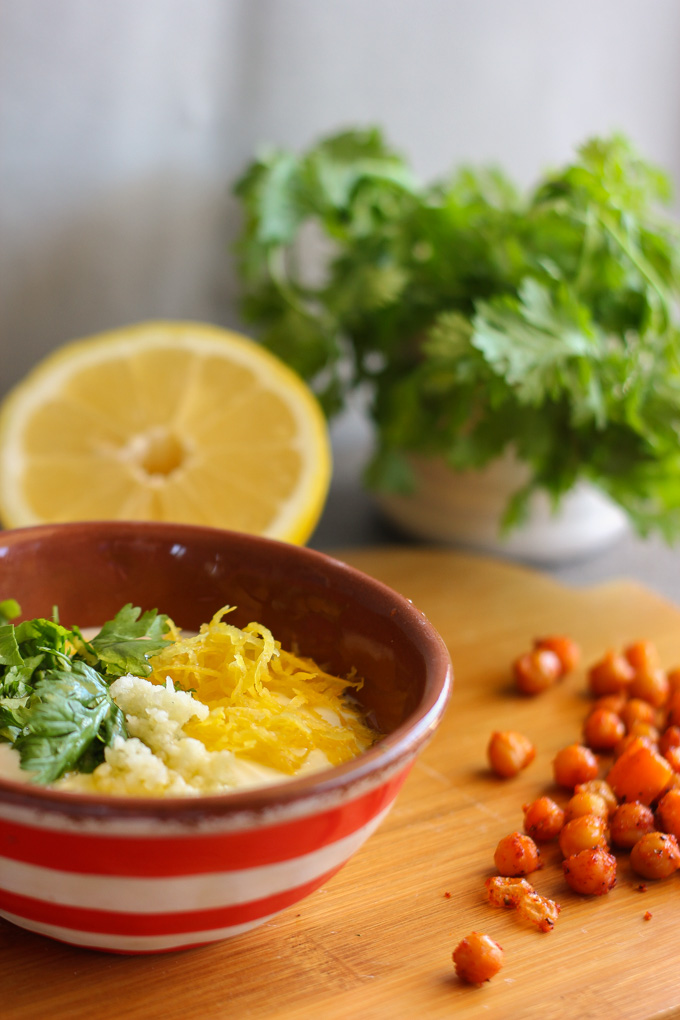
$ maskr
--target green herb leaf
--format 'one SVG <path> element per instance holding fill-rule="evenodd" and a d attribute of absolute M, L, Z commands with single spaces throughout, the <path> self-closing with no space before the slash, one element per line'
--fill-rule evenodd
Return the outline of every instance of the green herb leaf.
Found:
<path fill-rule="evenodd" d="M 109 694 L 109 680 L 128 672 L 146 676 L 151 669 L 147 658 L 167 645 L 168 618 L 154 610 L 140 615 L 141 610 L 128 603 L 88 644 L 77 627 L 69 631 L 54 620 L 38 618 L 15 625 L 8 623 L 0 625 L 0 741 L 11 743 L 20 753 L 22 768 L 33 773 L 33 782 L 50 783 L 69 770 L 91 771 L 103 760 L 105 747 L 117 736 L 126 737 L 124 717 Z"/>
<path fill-rule="evenodd" d="M 71 769 L 80 769 L 83 763 L 90 772 L 103 758 L 103 749 L 117 735 L 126 736 L 123 714 L 111 698 L 106 682 L 91 667 L 80 661 L 75 661 L 72 670 L 51 670 L 40 676 L 27 707 L 18 712 L 18 721 L 24 720 L 22 728 L 14 743 L 21 756 L 21 767 L 33 773 L 32 780 L 38 783 L 51 783 Z"/>
<path fill-rule="evenodd" d="M 35 618 L 16 625 L 16 640 L 22 655 L 24 659 L 39 655 L 43 656 L 42 664 L 46 668 L 56 668 L 61 664 L 64 656 L 70 656 L 71 650 L 72 632 L 54 621 L 42 618 Z"/>
<path fill-rule="evenodd" d="M 261 329 L 262 340 L 307 379 L 320 395 L 328 414 L 340 411 L 355 388 L 368 395 L 376 434 L 375 455 L 364 476 L 371 487 L 407 490 L 413 483 L 407 458 L 413 453 L 442 458 L 456 468 L 478 467 L 511 450 L 529 470 L 529 480 L 507 505 L 506 524 L 519 523 L 534 489 L 544 488 L 556 502 L 581 478 L 595 483 L 622 505 L 642 534 L 656 529 L 667 537 L 680 536 L 680 476 L 677 451 L 680 438 L 680 237 L 677 226 L 659 210 L 671 195 L 667 176 L 643 159 L 623 136 L 586 141 L 570 164 L 544 175 L 532 190 L 522 195 L 500 169 L 462 167 L 440 182 L 423 186 L 376 129 L 346 131 L 324 139 L 301 154 L 270 153 L 250 165 L 235 188 L 246 215 L 238 249 L 245 315 Z"/>
<path fill-rule="evenodd" d="M 16 634 L 16 629 L 14 625 L 10 624 L 5 624 L 0 626 L 0 665 L 9 666 L 21 666 L 23 663 L 23 658 L 20 652 Z"/>
<path fill-rule="evenodd" d="M 131 673 L 138 676 L 147 676 L 152 670 L 147 658 L 163 649 L 170 641 L 164 637 L 169 628 L 168 617 L 153 610 L 141 613 L 141 609 L 129 603 L 116 614 L 112 620 L 107 622 L 88 645 L 88 649 L 96 655 L 98 665 L 107 676 L 116 677 Z"/>

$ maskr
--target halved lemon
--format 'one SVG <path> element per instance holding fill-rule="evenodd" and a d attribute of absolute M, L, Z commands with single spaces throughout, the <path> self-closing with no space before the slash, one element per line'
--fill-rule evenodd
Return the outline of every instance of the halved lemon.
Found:
<path fill-rule="evenodd" d="M 324 415 L 307 385 L 282 362 L 253 341 L 229 331 L 202 323 L 157 321 L 144 323 L 72 342 L 46 358 L 8 395 L 0 409 L 0 517 L 7 528 L 79 520 L 123 519 L 185 522 L 234 529 L 303 544 L 314 529 L 326 499 L 331 469 L 330 446 Z"/>

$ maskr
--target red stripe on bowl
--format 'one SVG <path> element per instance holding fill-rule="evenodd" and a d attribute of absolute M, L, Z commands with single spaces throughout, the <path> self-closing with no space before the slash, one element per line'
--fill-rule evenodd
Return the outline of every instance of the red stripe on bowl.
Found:
<path fill-rule="evenodd" d="M 209 833 L 191 832 L 187 835 L 162 835 L 162 823 L 149 823 L 154 833 L 137 837 L 107 832 L 103 822 L 101 835 L 22 824 L 0 818 L 0 856 L 42 867 L 76 873 L 109 875 L 121 877 L 168 877 L 228 871 L 279 863 L 314 851 L 357 831 L 390 804 L 400 789 L 410 769 L 410 764 L 384 784 L 359 797 L 330 810 L 276 825 L 256 825 L 245 831 Z"/>
<path fill-rule="evenodd" d="M 194 932 L 205 933 L 209 941 L 209 931 L 238 925 L 277 913 L 311 893 L 325 883 L 344 865 L 344 861 L 311 881 L 265 898 L 240 904 L 211 909 L 153 914 L 141 914 L 94 910 L 61 905 L 0 890 L 0 908 L 14 915 L 18 919 L 59 926 L 74 931 L 129 936 L 159 936 Z"/>

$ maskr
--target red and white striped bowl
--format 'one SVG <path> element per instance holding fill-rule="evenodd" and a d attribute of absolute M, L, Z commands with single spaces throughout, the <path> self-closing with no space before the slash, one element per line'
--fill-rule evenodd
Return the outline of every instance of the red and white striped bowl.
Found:
<path fill-rule="evenodd" d="M 286 647 L 293 643 L 343 676 L 353 666 L 366 681 L 360 697 L 385 736 L 374 747 L 348 764 L 274 787 L 214 797 L 147 799 L 85 796 L 0 779 L 0 915 L 21 926 L 68 943 L 121 953 L 155 953 L 218 941 L 256 927 L 325 883 L 375 830 L 393 802 L 414 759 L 437 727 L 448 701 L 451 679 L 448 652 L 432 626 L 412 604 L 380 583 L 320 553 L 254 537 L 192 526 L 94 522 L 0 532 L 0 598 L 16 597 L 26 617 L 50 614 L 55 603 L 65 624 L 97 625 L 127 602 L 169 613 L 179 625 L 194 629 L 225 603 L 239 606 L 231 620 L 241 625 L 254 619 L 270 627 Z"/>

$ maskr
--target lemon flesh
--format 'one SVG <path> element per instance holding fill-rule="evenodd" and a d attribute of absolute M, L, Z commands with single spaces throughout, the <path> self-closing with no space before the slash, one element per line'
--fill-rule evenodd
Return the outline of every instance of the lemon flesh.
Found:
<path fill-rule="evenodd" d="M 310 390 L 294 372 L 257 344 L 237 334 L 204 323 L 148 322 L 69 343 L 45 359 L 8 395 L 0 409 L 0 517 L 7 528 L 79 520 L 125 519 L 183 522 L 227 528 L 303 544 L 318 521 L 327 494 L 331 469 L 330 446 L 324 415 Z"/>

